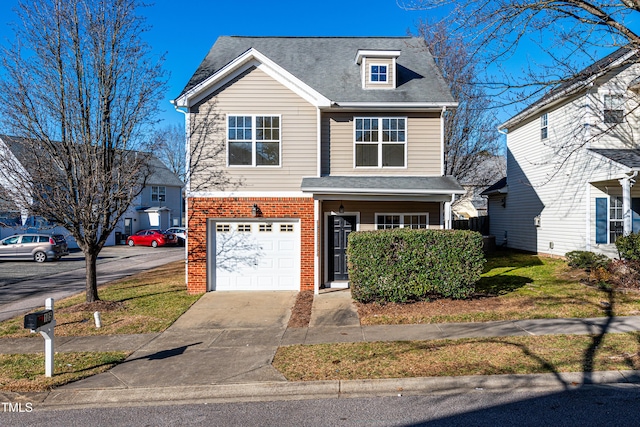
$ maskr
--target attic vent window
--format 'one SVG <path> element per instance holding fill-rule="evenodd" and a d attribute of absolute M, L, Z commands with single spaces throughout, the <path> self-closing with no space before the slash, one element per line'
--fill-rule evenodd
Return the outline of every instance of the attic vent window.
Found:
<path fill-rule="evenodd" d="M 370 76 L 371 83 L 372 82 L 379 82 L 386 83 L 388 79 L 387 70 L 387 66 L 385 65 L 371 65 Z"/>

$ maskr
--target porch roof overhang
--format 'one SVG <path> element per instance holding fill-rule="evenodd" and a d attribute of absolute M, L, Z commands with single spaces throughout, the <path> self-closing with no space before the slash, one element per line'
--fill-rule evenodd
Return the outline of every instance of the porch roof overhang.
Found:
<path fill-rule="evenodd" d="M 453 176 L 420 177 L 410 176 L 327 176 L 323 177 L 307 177 L 302 180 L 301 190 L 306 193 L 312 193 L 316 200 L 410 200 L 433 201 L 450 201 L 454 195 L 466 193 L 463 188 Z"/>
<path fill-rule="evenodd" d="M 591 148 L 588 150 L 610 160 L 631 171 L 640 170 L 640 149 L 597 149 Z"/>

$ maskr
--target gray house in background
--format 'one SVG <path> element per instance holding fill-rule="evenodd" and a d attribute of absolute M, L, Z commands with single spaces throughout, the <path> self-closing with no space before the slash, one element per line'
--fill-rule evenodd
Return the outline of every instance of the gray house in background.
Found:
<path fill-rule="evenodd" d="M 184 214 L 184 205 L 182 192 L 184 185 L 182 181 L 156 157 L 152 156 L 150 160 L 151 175 L 147 179 L 146 185 L 119 221 L 115 229 L 106 242 L 107 246 L 123 244 L 127 236 L 144 229 L 166 229 L 170 227 L 182 225 Z M 33 216 L 28 212 L 18 206 L 7 194 L 0 181 L 0 238 L 20 233 L 29 232 L 59 233 L 65 235 L 71 249 L 77 247 L 75 241 L 64 227 L 51 223 L 47 219 Z M 4 135 L 0 135 L 0 149 L 9 149 L 13 154 L 16 161 L 22 157 L 20 154 L 22 139 Z"/>

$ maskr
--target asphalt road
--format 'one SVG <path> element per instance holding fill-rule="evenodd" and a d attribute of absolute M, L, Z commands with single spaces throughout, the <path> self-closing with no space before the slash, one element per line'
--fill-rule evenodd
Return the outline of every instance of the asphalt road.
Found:
<path fill-rule="evenodd" d="M 478 390 L 468 393 L 368 398 L 297 400 L 262 402 L 210 403 L 180 405 L 62 410 L 39 410 L 38 405 L 24 402 L 18 407 L 0 406 L 0 423 L 9 426 L 127 426 L 131 427 L 156 426 L 337 426 L 345 427 L 358 426 L 536 426 L 637 426 L 640 407 L 640 389 L 634 385 L 613 386 L 584 386 L 577 389 L 562 391 L 523 390 L 519 391 L 492 391 Z"/>
<path fill-rule="evenodd" d="M 56 300 L 84 291 L 85 287 L 85 261 L 82 252 L 73 252 L 57 261 L 50 261 L 43 263 L 36 263 L 32 261 L 0 261 L 0 321 L 25 313 L 35 308 L 43 306 L 46 298 L 52 297 Z M 144 247 L 113 246 L 102 249 L 97 261 L 98 285 L 127 276 L 174 261 L 184 260 L 186 250 L 182 247 L 160 247 L 156 248 Z"/>

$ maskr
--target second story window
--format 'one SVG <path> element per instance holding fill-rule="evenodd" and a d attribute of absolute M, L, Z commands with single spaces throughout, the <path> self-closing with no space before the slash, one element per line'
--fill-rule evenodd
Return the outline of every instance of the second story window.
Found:
<path fill-rule="evenodd" d="M 619 94 L 604 94 L 604 109 L 603 113 L 604 117 L 604 122 L 609 124 L 622 123 L 624 116 L 624 99 L 623 95 Z"/>
<path fill-rule="evenodd" d="M 151 189 L 151 201 L 154 202 L 164 202 L 166 199 L 166 187 L 164 186 L 152 186 Z"/>
<path fill-rule="evenodd" d="M 548 117 L 547 113 L 544 113 L 540 118 L 540 132 L 541 138 L 542 140 L 547 139 L 548 135 Z"/>
<path fill-rule="evenodd" d="M 245 115 L 247 116 L 228 116 L 228 165 L 233 166 L 280 166 L 280 116 L 272 116 Z"/>
<path fill-rule="evenodd" d="M 387 76 L 387 65 L 371 65 L 370 72 L 370 82 L 379 82 L 386 83 L 388 79 Z"/>
<path fill-rule="evenodd" d="M 406 167 L 406 118 L 355 118 L 355 167 Z"/>

